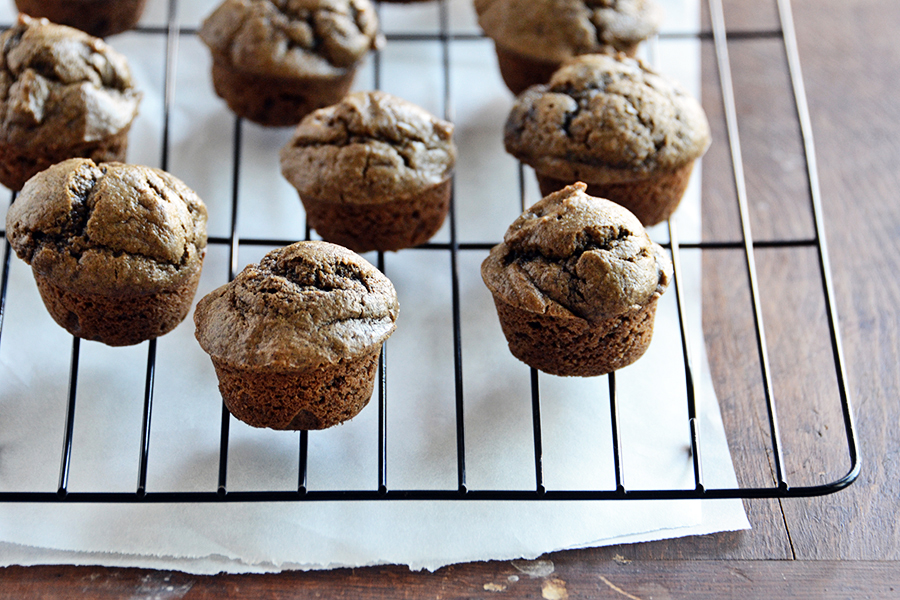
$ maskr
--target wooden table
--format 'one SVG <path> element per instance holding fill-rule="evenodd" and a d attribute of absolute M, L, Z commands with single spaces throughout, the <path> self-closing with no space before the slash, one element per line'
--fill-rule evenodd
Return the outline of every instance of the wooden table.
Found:
<path fill-rule="evenodd" d="M 793 0 L 793 11 L 815 136 L 826 224 L 851 397 L 854 404 L 864 466 L 859 481 L 840 493 L 810 499 L 744 500 L 753 530 L 642 544 L 555 553 L 536 561 L 496 562 L 451 566 L 430 574 L 389 567 L 305 573 L 210 577 L 132 569 L 53 567 L 0 569 L 0 598 L 64 598 L 78 594 L 98 598 L 339 598 L 651 598 L 786 597 L 831 598 L 892 597 L 900 592 L 900 444 L 898 440 L 900 369 L 898 254 L 900 243 L 900 47 L 894 36 L 900 22 L 900 4 L 894 0 Z M 821 299 L 809 289 L 814 257 L 790 254 L 776 248 L 757 253 L 768 339 L 782 357 L 772 362 L 773 379 L 784 429 L 799 428 L 786 451 L 787 467 L 827 479 L 832 473 L 817 473 L 815 464 L 842 465 L 840 413 L 830 404 L 798 416 L 793 399 L 804 408 L 835 393 L 830 349 L 819 344 Z M 752 228 L 757 239 L 803 238 L 811 233 L 803 158 L 788 86 L 783 47 L 778 37 L 744 39 L 737 35 L 729 46 L 735 81 Z M 760 407 L 745 400 L 759 395 L 752 324 L 724 309 L 733 302 L 748 302 L 742 253 L 704 261 L 704 322 L 710 361 L 741 483 L 748 486 L 772 480 L 765 464 L 742 464 L 744 453 L 765 451 L 767 432 L 760 419 Z M 704 162 L 704 240 L 740 240 L 713 42 L 703 47 L 704 103 L 715 133 L 714 149 Z M 724 10 L 730 31 L 778 31 L 779 25 L 774 1 L 729 0 Z"/>

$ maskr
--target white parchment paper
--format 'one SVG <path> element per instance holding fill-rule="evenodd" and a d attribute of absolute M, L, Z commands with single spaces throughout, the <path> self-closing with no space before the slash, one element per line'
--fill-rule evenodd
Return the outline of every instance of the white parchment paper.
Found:
<path fill-rule="evenodd" d="M 0 504 L 0 565 L 60 563 L 150 567 L 202 573 L 270 571 L 395 563 L 426 570 L 461 561 L 531 558 L 556 550 L 748 528 L 741 501 L 475 502 L 355 502 L 184 504 Z M 406 250 L 386 255 L 385 272 L 397 288 L 401 306 L 398 329 L 388 343 L 387 482 L 390 489 L 453 489 L 457 488 L 451 278 L 448 253 L 430 250 Z M 449 46 L 450 105 L 445 107 L 442 45 L 433 41 L 392 41 L 381 54 L 378 75 L 372 58 L 355 80 L 358 90 L 378 86 L 455 121 L 459 154 L 455 188 L 458 238 L 463 242 L 496 242 L 521 210 L 517 163 L 503 151 L 501 130 L 512 100 L 499 77 L 490 40 L 454 39 Z M 0 491 L 55 491 L 58 484 L 72 339 L 47 316 L 27 266 L 13 257 L 0 348 Z M 535 489 L 529 370 L 510 355 L 478 268 L 487 251 L 465 250 L 459 256 L 466 474 L 469 489 Z M 211 363 L 195 342 L 191 318 L 158 342 L 147 491 L 213 491 L 217 484 L 221 404 Z M 674 291 L 659 304 L 654 340 L 646 356 L 617 375 L 627 488 L 692 488 L 683 362 Z M 81 346 L 69 491 L 135 491 L 148 344 L 117 349 L 86 341 Z M 179 38 L 166 167 L 201 195 L 210 210 L 210 236 L 227 236 L 230 230 L 235 119 L 211 89 L 208 51 L 190 31 Z M 615 489 L 606 378 L 574 379 L 540 375 L 544 479 L 547 489 Z M 302 206 L 279 172 L 277 154 L 291 130 L 241 125 L 238 231 L 242 238 L 302 240 L 305 230 Z M 348 424 L 309 435 L 308 489 L 377 489 L 378 415 L 374 403 Z M 128 161 L 162 167 L 166 37 L 130 31 L 107 40 L 128 56 L 144 98 L 131 138 Z M 231 419 L 228 471 L 228 490 L 297 489 L 298 434 L 253 429 Z M 731 487 L 736 483 L 716 399 L 706 366 L 700 316 L 700 255 L 687 249 L 681 253 L 688 322 L 700 384 L 699 407 L 706 485 Z M 695 40 L 671 39 L 648 44 L 649 60 L 696 92 L 699 78 L 699 47 Z M 439 31 L 438 3 L 382 6 L 382 27 L 388 34 Z M 207 255 L 198 298 L 229 278 L 228 247 L 214 244 Z M 675 218 L 682 242 L 699 239 L 699 190 L 696 178 Z M 666 31 L 695 32 L 700 15 L 696 0 L 667 0 Z M 449 23 L 453 34 L 478 32 L 469 0 L 448 0 Z M 177 9 L 180 25 L 193 29 L 214 8 L 215 0 L 181 1 Z M 167 19 L 167 1 L 150 0 L 142 26 L 162 26 Z M 258 260 L 271 247 L 242 246 L 239 265 Z M 532 175 L 526 171 L 526 203 L 539 199 Z M 657 241 L 668 241 L 665 225 L 650 231 Z M 12 22 L 12 8 L 3 6 L 0 18 Z M 434 239 L 449 241 L 448 225 Z"/>

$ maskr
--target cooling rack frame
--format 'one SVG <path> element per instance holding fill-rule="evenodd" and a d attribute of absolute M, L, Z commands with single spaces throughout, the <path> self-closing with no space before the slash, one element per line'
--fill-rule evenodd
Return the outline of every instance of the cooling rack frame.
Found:
<path fill-rule="evenodd" d="M 457 489 L 391 489 L 387 483 L 386 395 L 389 347 L 382 353 L 376 390 L 378 417 L 378 487 L 371 489 L 307 490 L 308 432 L 301 432 L 296 490 L 237 491 L 227 489 L 230 414 L 222 407 L 218 475 L 216 490 L 159 492 L 148 490 L 147 483 L 157 350 L 156 339 L 148 343 L 138 477 L 134 492 L 73 492 L 68 489 L 78 385 L 80 339 L 72 339 L 67 409 L 57 489 L 52 491 L 0 491 L 0 502 L 129 503 L 323 501 L 459 500 L 486 501 L 620 500 L 776 498 L 821 496 L 842 490 L 857 480 L 861 466 L 852 406 L 848 391 L 825 232 L 819 179 L 811 124 L 789 0 L 777 0 L 781 29 L 772 31 L 727 32 L 721 0 L 707 0 L 712 31 L 687 34 L 660 34 L 670 38 L 698 38 L 714 45 L 741 228 L 741 241 L 680 243 L 674 221 L 668 223 L 669 242 L 663 245 L 671 252 L 684 359 L 687 410 L 694 485 L 689 489 L 628 489 L 624 482 L 615 372 L 608 376 L 615 489 L 547 489 L 543 482 L 539 373 L 531 368 L 534 489 L 470 489 L 466 480 L 466 457 L 463 407 L 458 257 L 466 251 L 487 251 L 493 243 L 460 243 L 457 238 L 455 204 L 451 199 L 449 243 L 429 242 L 419 248 L 450 254 L 454 353 L 457 471 Z M 743 251 L 747 275 L 770 437 L 766 460 L 772 461 L 772 486 L 715 488 L 706 486 L 702 471 L 702 448 L 697 418 L 695 369 L 685 325 L 685 310 L 679 276 L 682 249 Z M 849 462 L 845 475 L 824 484 L 791 486 L 785 474 L 782 440 L 774 397 L 755 258 L 756 250 L 768 247 L 812 248 L 816 251 Z M 750 218 L 728 43 L 764 38 L 782 39 L 805 159 L 810 206 L 815 232 L 813 238 L 801 240 L 753 241 Z M 175 64 L 179 38 L 197 31 L 178 26 L 178 0 L 168 0 L 168 20 L 164 28 L 142 27 L 137 32 L 165 36 L 166 48 L 161 168 L 167 168 Z M 240 238 L 237 231 L 238 198 L 243 121 L 235 117 L 231 231 L 228 237 L 211 237 L 208 243 L 229 248 L 231 277 L 237 273 L 239 246 L 282 246 L 295 240 Z M 440 25 L 439 34 L 388 34 L 388 42 L 432 41 L 441 45 L 445 117 L 451 118 L 450 45 L 484 38 L 477 34 L 451 34 L 446 0 L 438 0 Z M 0 344 L 7 297 L 11 252 L 7 241 L 0 280 Z M 375 87 L 379 87 L 381 54 L 374 57 Z M 520 194 L 524 208 L 524 168 L 519 167 Z M 378 268 L 384 269 L 384 253 L 378 253 Z"/>

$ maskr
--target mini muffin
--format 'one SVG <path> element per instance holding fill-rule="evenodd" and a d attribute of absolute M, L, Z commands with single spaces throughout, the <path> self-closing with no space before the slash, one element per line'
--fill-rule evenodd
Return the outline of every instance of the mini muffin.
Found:
<path fill-rule="evenodd" d="M 508 152 L 535 169 L 542 194 L 546 195 L 576 181 L 587 182 L 589 194 L 615 201 L 632 211 L 646 227 L 667 219 L 677 208 L 688 184 L 695 161 L 704 154 L 710 143 L 709 126 L 701 105 L 674 81 L 655 72 L 641 61 L 623 56 L 585 55 L 571 60 L 555 73 L 548 84 L 532 87 L 517 98 L 505 125 L 504 142 Z"/>
<path fill-rule="evenodd" d="M 21 12 L 33 17 L 46 18 L 52 22 L 77 28 L 97 37 L 104 37 L 130 30 L 136 26 L 143 12 L 147 0 L 15 0 L 16 7 Z"/>
<path fill-rule="evenodd" d="M 31 176 L 62 160 L 75 157 L 90 158 L 97 162 L 125 161 L 129 129 L 137 113 L 141 95 L 134 87 L 126 59 L 101 40 L 76 29 L 21 15 L 17 24 L 0 34 L 0 183 L 18 191 Z"/>
<path fill-rule="evenodd" d="M 259 263 L 246 266 L 233 281 L 209 293 L 199 301 L 194 316 L 196 336 L 202 348 L 211 356 L 225 405 L 234 416 L 252 426 L 294 430 L 325 429 L 352 418 L 370 401 L 382 343 L 393 333 L 399 307 L 392 283 L 366 260 L 346 248 L 326 242 L 307 241 L 271 251 Z"/>
<path fill-rule="evenodd" d="M 456 149 L 452 139 L 453 126 L 411 103 L 381 91 L 352 93 L 339 103 L 308 115 L 298 126 L 291 140 L 281 151 L 282 173 L 297 190 L 306 211 L 307 221 L 323 238 L 360 252 L 375 250 L 397 250 L 418 245 L 428 240 L 439 230 L 448 212 L 451 193 L 451 176 L 455 165 Z"/>
<path fill-rule="evenodd" d="M 7 212 L 6 235 L 17 255 L 31 265 L 41 298 L 55 321 L 75 336 L 115 346 L 132 345 L 165 334 L 177 326 L 187 315 L 197 289 L 206 246 L 207 209 L 194 192 L 178 179 L 161 170 L 118 163 L 100 163 L 78 158 L 59 163 L 30 179 Z"/>
<path fill-rule="evenodd" d="M 651 340 L 657 301 L 668 285 L 671 275 L 671 263 L 660 246 L 652 242 L 639 221 L 625 209 L 614 203 L 587 195 L 584 184 L 579 183 L 547 196 L 522 214 L 508 229 L 503 242 L 493 248 L 481 268 L 483 279 L 493 296 L 503 330 L 512 354 L 530 366 L 550 374 L 566 376 L 592 376 L 605 374 L 629 365 L 643 355 Z"/>
<path fill-rule="evenodd" d="M 501 75 L 508 88 L 515 94 L 519 94 L 529 86 L 547 82 L 552 74 L 568 59 L 583 54 L 620 52 L 634 57 L 640 42 L 657 33 L 662 19 L 662 11 L 654 0 L 474 0 L 479 24 L 487 36 L 494 40 Z"/>
<path fill-rule="evenodd" d="M 294 126 L 310 111 L 336 103 L 350 90 L 358 66 L 369 51 L 380 47 L 383 38 L 378 31 L 377 15 L 370 0 L 226 0 L 203 22 L 199 35 L 212 52 L 212 76 L 215 90 L 235 114 L 266 126 Z"/>

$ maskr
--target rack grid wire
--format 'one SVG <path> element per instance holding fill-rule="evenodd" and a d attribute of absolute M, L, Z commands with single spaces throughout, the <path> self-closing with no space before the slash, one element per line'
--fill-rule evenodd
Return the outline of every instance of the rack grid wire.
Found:
<path fill-rule="evenodd" d="M 296 490 L 233 491 L 227 488 L 230 413 L 222 406 L 218 464 L 218 483 L 215 490 L 158 492 L 148 490 L 147 481 L 156 375 L 157 340 L 148 341 L 137 486 L 133 492 L 100 491 L 76 492 L 68 490 L 76 406 L 81 340 L 72 338 L 66 414 L 57 489 L 52 491 L 0 491 L 0 502 L 115 502 L 119 503 L 187 502 L 451 500 L 610 500 L 776 498 L 819 496 L 836 492 L 854 483 L 861 469 L 852 405 L 848 393 L 826 241 L 811 122 L 801 71 L 790 0 L 777 0 L 780 30 L 727 32 L 721 0 L 706 0 L 712 31 L 686 34 L 660 34 L 660 38 L 696 38 L 714 46 L 741 229 L 741 241 L 680 243 L 674 222 L 668 222 L 669 243 L 663 245 L 671 252 L 685 372 L 687 413 L 694 486 L 690 489 L 628 489 L 625 485 L 618 415 L 616 374 L 608 374 L 615 489 L 548 489 L 543 485 L 540 374 L 530 369 L 534 489 L 471 489 L 467 483 L 461 348 L 461 320 L 458 257 L 469 250 L 488 251 L 494 243 L 463 243 L 457 240 L 455 203 L 452 199 L 449 215 L 450 243 L 428 242 L 418 248 L 448 254 L 451 273 L 456 425 L 455 429 L 457 489 L 394 489 L 387 485 L 387 381 L 389 349 L 382 352 L 376 390 L 378 417 L 378 484 L 376 489 L 307 490 L 308 432 L 299 433 L 299 466 Z M 685 324 L 685 310 L 680 280 L 680 251 L 687 248 L 713 253 L 724 250 L 743 251 L 770 435 L 770 447 L 761 459 L 772 461 L 772 485 L 719 488 L 706 486 L 701 467 L 702 448 L 697 418 L 695 368 Z M 849 464 L 844 475 L 825 484 L 792 486 L 785 475 L 782 439 L 774 398 L 755 258 L 757 248 L 813 248 L 817 256 Z M 810 206 L 815 232 L 811 239 L 755 241 L 750 228 L 750 215 L 729 54 L 729 42 L 776 38 L 782 40 L 805 160 Z M 166 27 L 138 27 L 137 33 L 166 37 L 161 169 L 168 169 L 170 125 L 177 51 L 180 37 L 197 35 L 196 29 L 178 26 L 178 0 L 168 0 Z M 228 237 L 210 237 L 209 245 L 229 248 L 231 278 L 238 271 L 238 251 L 241 246 L 283 246 L 295 240 L 240 238 L 237 225 L 243 121 L 234 117 L 231 232 Z M 441 50 L 444 116 L 452 119 L 450 67 L 450 45 L 484 38 L 479 34 L 451 34 L 446 0 L 437 0 L 440 25 L 438 34 L 396 33 L 387 35 L 388 42 L 418 41 L 439 43 Z M 11 254 L 7 241 L 0 280 L 0 344 L 6 310 Z M 519 165 L 519 188 L 523 210 L 525 206 L 525 169 Z M 376 89 L 380 86 L 381 56 L 377 51 L 373 60 Z M 384 271 L 384 253 L 378 253 L 377 266 Z"/>

